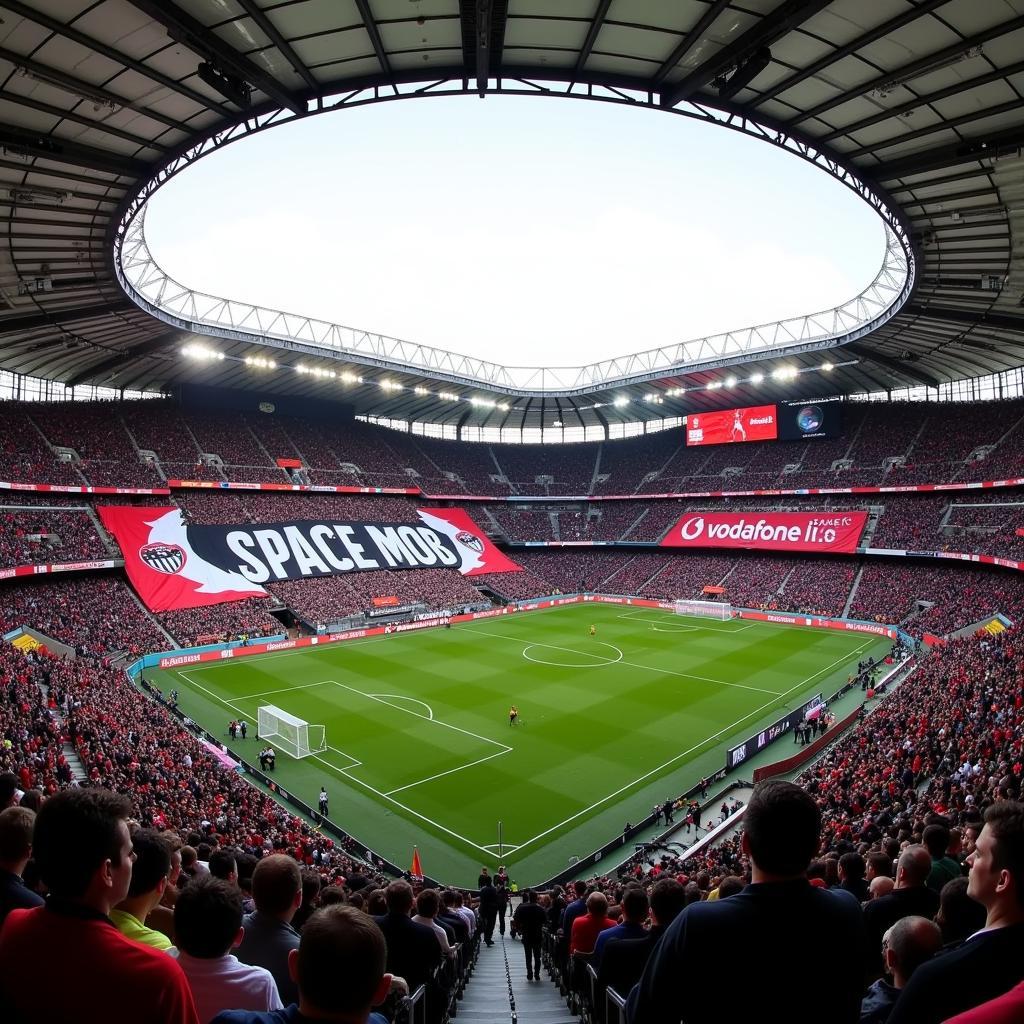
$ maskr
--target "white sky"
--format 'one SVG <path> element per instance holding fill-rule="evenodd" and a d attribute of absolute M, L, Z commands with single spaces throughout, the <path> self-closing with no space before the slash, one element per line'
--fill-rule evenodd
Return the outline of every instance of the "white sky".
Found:
<path fill-rule="evenodd" d="M 151 201 L 146 231 L 153 254 L 167 272 L 196 289 L 515 365 L 573 365 L 826 308 L 851 298 L 872 280 L 883 258 L 884 232 L 878 217 L 850 191 L 798 158 L 725 129 L 654 111 L 562 99 L 446 97 L 381 104 L 314 117 L 229 146 L 178 176 Z"/>

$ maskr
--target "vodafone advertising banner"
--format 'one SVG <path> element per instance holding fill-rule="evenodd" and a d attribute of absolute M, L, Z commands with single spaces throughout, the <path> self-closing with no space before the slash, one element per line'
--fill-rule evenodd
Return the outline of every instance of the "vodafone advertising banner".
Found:
<path fill-rule="evenodd" d="M 491 543 L 462 508 L 417 510 L 420 523 L 378 523 L 298 520 L 289 522 L 228 525 L 195 525 L 185 522 L 178 507 L 102 506 L 99 510 L 104 526 L 116 537 L 124 555 L 126 574 L 150 611 L 202 606 L 254 597 L 269 597 L 264 584 L 284 580 L 387 569 L 450 568 L 466 576 L 522 570 Z"/>
<path fill-rule="evenodd" d="M 739 548 L 759 550 L 794 551 L 825 553 L 854 553 L 868 515 L 866 510 L 823 514 L 813 513 L 771 513 L 763 512 L 729 513 L 695 512 L 684 514 L 672 528 L 661 543 L 662 547 Z"/>
<path fill-rule="evenodd" d="M 775 404 L 699 413 L 688 416 L 686 423 L 686 446 L 694 446 L 755 441 L 775 440 L 778 436 L 777 411 Z"/>

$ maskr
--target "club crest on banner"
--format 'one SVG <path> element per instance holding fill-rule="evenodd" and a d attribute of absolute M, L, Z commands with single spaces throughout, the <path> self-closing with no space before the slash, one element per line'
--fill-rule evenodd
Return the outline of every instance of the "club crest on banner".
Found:
<path fill-rule="evenodd" d="M 159 572 L 171 575 L 178 573 L 185 565 L 187 558 L 185 551 L 179 544 L 150 543 L 142 546 L 139 550 L 139 559 L 149 567 Z"/>
<path fill-rule="evenodd" d="M 478 554 L 483 554 L 484 550 L 484 544 L 480 538 L 466 530 L 461 530 L 455 536 L 456 541 Z"/>

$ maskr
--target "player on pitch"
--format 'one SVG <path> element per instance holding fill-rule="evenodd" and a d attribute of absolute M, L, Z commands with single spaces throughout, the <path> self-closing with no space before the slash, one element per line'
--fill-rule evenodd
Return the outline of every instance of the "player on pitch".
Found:
<path fill-rule="evenodd" d="M 517 722 L 519 713 L 517 708 L 515 705 L 511 705 L 509 713 L 509 721 L 510 727 L 515 726 Z"/>

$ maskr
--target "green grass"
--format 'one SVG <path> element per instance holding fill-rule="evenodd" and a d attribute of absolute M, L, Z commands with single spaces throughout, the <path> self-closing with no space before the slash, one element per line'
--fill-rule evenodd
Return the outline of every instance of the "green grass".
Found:
<path fill-rule="evenodd" d="M 658 610 L 590 604 L 470 622 L 448 630 L 434 629 L 157 673 L 160 686 L 179 688 L 183 710 L 226 742 L 226 721 L 241 714 L 254 728 L 232 747 L 253 763 L 259 748 L 254 725 L 260 704 L 271 704 L 325 728 L 329 750 L 300 761 L 279 755 L 277 781 L 314 806 L 321 783 L 330 791 L 331 818 L 384 856 L 406 866 L 417 843 L 427 873 L 457 884 L 472 884 L 481 865 L 498 863 L 498 821 L 502 821 L 503 861 L 519 883 L 537 882 L 566 867 L 570 856 L 584 856 L 647 814 L 653 804 L 686 789 L 724 763 L 724 749 L 815 692 L 833 693 L 860 657 L 887 647 L 875 637 L 751 622 L 685 618 Z M 509 704 L 517 703 L 523 721 L 513 730 L 508 723 Z"/>

